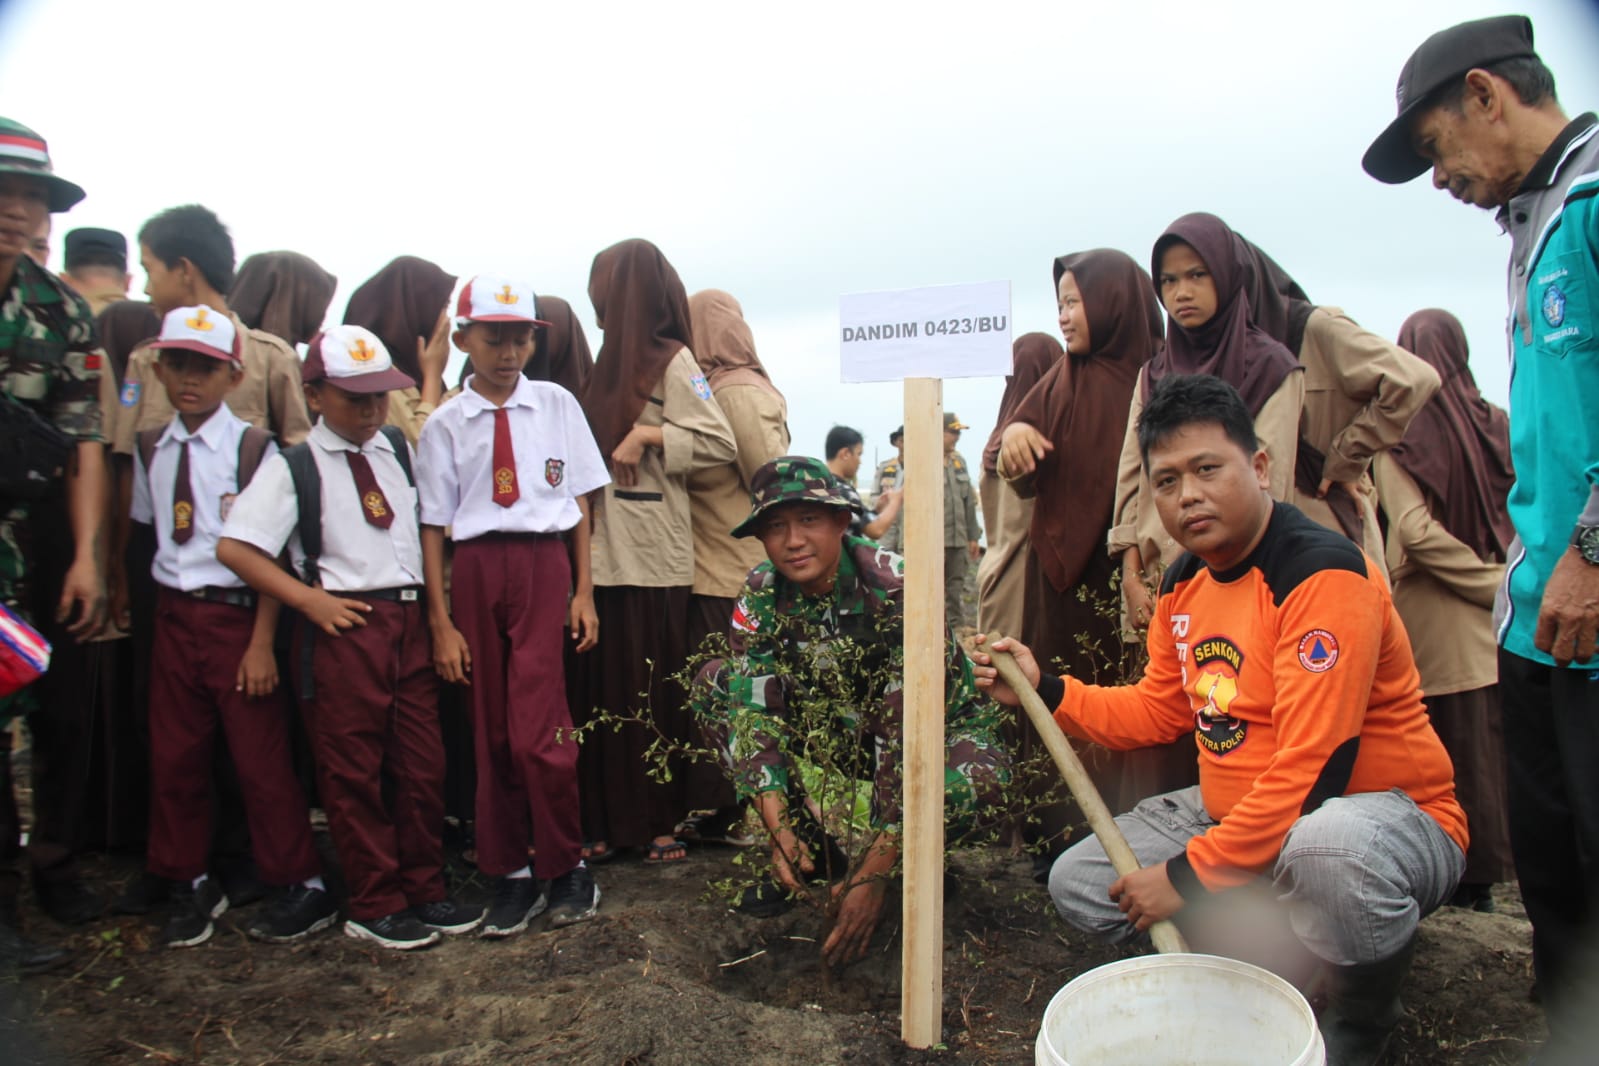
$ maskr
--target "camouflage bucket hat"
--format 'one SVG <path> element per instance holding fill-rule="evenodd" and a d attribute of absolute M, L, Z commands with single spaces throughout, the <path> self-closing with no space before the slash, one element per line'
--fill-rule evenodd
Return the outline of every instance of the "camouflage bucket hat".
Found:
<path fill-rule="evenodd" d="M 83 188 L 54 175 L 46 143 L 34 130 L 7 118 L 0 117 L 0 173 L 18 174 L 37 178 L 46 184 L 50 213 L 65 212 L 86 196 Z"/>
<path fill-rule="evenodd" d="M 800 456 L 783 456 L 768 462 L 758 469 L 751 480 L 752 514 L 731 531 L 734 537 L 749 537 L 757 534 L 761 516 L 773 507 L 786 503 L 807 502 L 850 510 L 854 506 L 840 489 L 832 473 L 821 460 Z"/>

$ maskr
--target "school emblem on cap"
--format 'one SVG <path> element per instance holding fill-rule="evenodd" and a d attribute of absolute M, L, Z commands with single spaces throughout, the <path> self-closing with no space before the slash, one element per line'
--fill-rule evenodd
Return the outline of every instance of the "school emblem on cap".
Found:
<path fill-rule="evenodd" d="M 1338 659 L 1339 647 L 1337 640 L 1330 632 L 1323 629 L 1313 629 L 1302 637 L 1298 645 L 1298 658 L 1303 668 L 1312 673 L 1321 673 L 1331 669 Z"/>
<path fill-rule="evenodd" d="M 494 491 L 496 495 L 510 495 L 515 489 L 515 473 L 510 467 L 499 467 L 494 472 Z"/>
<path fill-rule="evenodd" d="M 384 498 L 380 491 L 372 490 L 365 493 L 362 498 L 363 506 L 372 518 L 383 518 L 387 513 Z"/>
<path fill-rule="evenodd" d="M 364 364 L 371 361 L 377 357 L 377 351 L 373 348 L 362 338 L 358 338 L 348 347 L 348 354 L 353 361 Z"/>
<path fill-rule="evenodd" d="M 1556 282 L 1546 287 L 1542 298 L 1541 307 L 1542 314 L 1547 324 L 1551 327 L 1560 327 L 1565 319 L 1567 296 Z"/>
<path fill-rule="evenodd" d="M 564 460 L 551 458 L 546 460 L 545 469 L 545 479 L 551 487 L 558 487 L 564 479 Z"/>
<path fill-rule="evenodd" d="M 214 325 L 208 317 L 208 309 L 204 307 L 198 307 L 194 316 L 185 319 L 185 324 L 198 331 L 208 332 L 214 329 Z"/>
<path fill-rule="evenodd" d="M 190 529 L 192 523 L 193 511 L 192 504 L 186 501 L 178 501 L 173 506 L 174 531 Z"/>
<path fill-rule="evenodd" d="M 499 292 L 494 294 L 494 298 L 496 302 L 507 306 L 516 304 L 520 302 L 520 297 L 513 292 L 510 284 L 504 284 Z"/>

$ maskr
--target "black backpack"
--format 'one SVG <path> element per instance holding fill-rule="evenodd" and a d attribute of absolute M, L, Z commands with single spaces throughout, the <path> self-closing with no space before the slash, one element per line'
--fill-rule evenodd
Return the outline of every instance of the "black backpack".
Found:
<path fill-rule="evenodd" d="M 264 456 L 267 445 L 275 439 L 271 431 L 253 426 L 247 426 L 239 441 L 236 471 L 236 490 L 241 492 L 250 483 Z M 167 427 L 163 426 L 141 431 L 136 436 L 138 453 L 148 477 L 156 446 Z"/>

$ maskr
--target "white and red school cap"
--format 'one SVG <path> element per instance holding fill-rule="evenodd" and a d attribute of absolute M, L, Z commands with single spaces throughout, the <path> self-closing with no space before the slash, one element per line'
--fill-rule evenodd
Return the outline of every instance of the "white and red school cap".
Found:
<path fill-rule="evenodd" d="M 179 307 L 164 316 L 161 332 L 152 345 L 158 349 L 186 349 L 236 364 L 242 364 L 241 337 L 231 317 L 204 306 Z"/>
<path fill-rule="evenodd" d="M 490 275 L 474 276 L 462 289 L 457 303 L 456 316 L 459 325 L 475 322 L 528 322 L 547 327 L 550 323 L 537 318 L 536 297 L 529 285 Z"/>
<path fill-rule="evenodd" d="M 380 339 L 370 331 L 360 326 L 345 324 L 330 327 L 310 341 L 302 369 L 302 383 L 307 384 L 325 380 L 346 392 L 364 394 L 414 387 L 417 383 L 394 365 L 391 356 Z"/>

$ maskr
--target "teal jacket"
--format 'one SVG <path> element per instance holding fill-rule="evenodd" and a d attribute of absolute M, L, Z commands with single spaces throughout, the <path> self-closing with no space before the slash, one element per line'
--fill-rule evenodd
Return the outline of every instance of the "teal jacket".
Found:
<path fill-rule="evenodd" d="M 1579 525 L 1599 525 L 1599 125 L 1592 113 L 1573 120 L 1546 152 L 1498 218 L 1514 240 L 1508 275 L 1510 315 L 1507 321 L 1511 359 L 1510 436 L 1516 479 L 1509 498 L 1509 511 L 1517 531 L 1495 615 L 1500 644 L 1513 654 L 1549 665 L 1554 661 L 1533 644 L 1544 587 Z"/>

